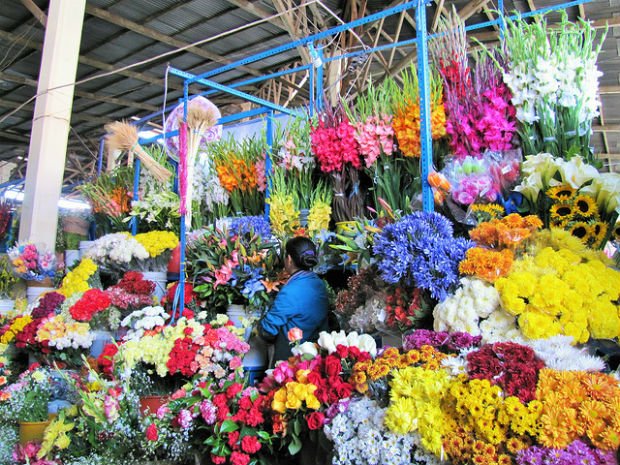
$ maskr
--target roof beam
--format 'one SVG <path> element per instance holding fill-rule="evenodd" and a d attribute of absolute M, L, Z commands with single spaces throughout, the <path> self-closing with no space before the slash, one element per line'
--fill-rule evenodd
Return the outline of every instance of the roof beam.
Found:
<path fill-rule="evenodd" d="M 599 92 L 601 95 L 616 94 L 620 94 L 620 85 L 615 85 L 617 86 L 602 86 L 599 88 Z"/>
<path fill-rule="evenodd" d="M 130 100 L 108 96 L 94 94 L 94 93 L 82 91 L 76 89 L 74 93 L 77 97 L 126 107 L 143 109 L 150 112 L 154 112 L 160 110 L 156 106 L 144 103 L 135 102 Z M 36 80 L 14 75 L 8 73 L 0 72 L 0 79 L 35 88 L 37 87 L 37 82 Z"/>
<path fill-rule="evenodd" d="M 42 50 L 42 44 L 31 40 L 29 40 L 12 33 L 0 30 L 0 38 L 4 38 L 29 48 L 38 50 Z M 162 79 L 150 76 L 143 73 L 136 72 L 129 70 L 123 70 L 116 73 L 117 74 L 158 86 L 162 86 Z M 85 56 L 79 56 L 79 63 L 98 69 L 105 71 L 113 71 L 118 67 L 111 64 L 107 63 Z M 183 90 L 183 86 L 177 83 L 170 82 L 168 87 L 178 90 Z"/>
<path fill-rule="evenodd" d="M 47 17 L 45 13 L 35 4 L 33 0 L 21 0 L 21 2 L 33 15 L 44 27 L 46 27 Z"/>
<path fill-rule="evenodd" d="M 247 0 L 226 0 L 231 4 L 259 18 L 266 20 L 277 27 L 281 29 L 286 31 L 287 29 L 279 17 L 273 19 L 273 14 L 256 3 L 253 3 Z"/>
<path fill-rule="evenodd" d="M 439 21 L 440 18 L 444 9 L 444 0 L 438 0 L 436 3 L 436 8 L 431 24 L 430 31 L 433 32 L 435 31 L 438 25 Z"/>
<path fill-rule="evenodd" d="M 86 4 L 86 13 L 108 22 L 127 29 L 144 36 L 178 49 L 184 48 L 186 52 L 194 54 L 206 59 L 224 64 L 229 64 L 234 61 L 221 56 L 183 41 L 170 37 L 155 30 L 134 22 L 105 10 Z M 255 76 L 260 76 L 263 74 L 255 69 L 248 66 L 242 65 L 238 69 Z M 285 81 L 285 85 L 296 89 L 299 87 Z"/>
<path fill-rule="evenodd" d="M 472 0 L 468 3 L 460 10 L 458 12 L 459 17 L 464 21 L 465 21 L 475 14 L 489 3 L 490 0 Z"/>

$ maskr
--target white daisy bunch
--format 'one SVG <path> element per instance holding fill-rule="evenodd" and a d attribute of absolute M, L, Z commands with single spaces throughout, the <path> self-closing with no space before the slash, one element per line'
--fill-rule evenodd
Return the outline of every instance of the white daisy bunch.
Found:
<path fill-rule="evenodd" d="M 116 266 L 129 264 L 134 259 L 141 260 L 145 260 L 149 258 L 149 254 L 145 247 L 141 244 L 128 233 L 113 233 L 101 237 L 95 241 L 92 246 L 86 253 L 86 257 L 90 258 L 97 263 L 103 266 L 109 265 Z"/>
<path fill-rule="evenodd" d="M 333 465 L 381 465 L 385 464 L 398 465 L 407 465 L 411 463 L 411 453 L 414 443 L 412 435 L 397 435 L 388 431 L 383 425 L 385 409 L 379 407 L 376 402 L 367 398 L 351 402 L 347 411 L 337 415 L 323 428 L 328 439 L 334 443 L 334 450 Z"/>
<path fill-rule="evenodd" d="M 121 322 L 121 326 L 129 329 L 127 333 L 124 337 L 124 340 L 140 340 L 147 330 L 151 330 L 159 326 L 163 326 L 170 316 L 162 306 L 149 306 L 139 310 L 134 311 L 125 317 Z"/>
<path fill-rule="evenodd" d="M 481 319 L 489 317 L 494 311 L 500 307 L 500 296 L 494 286 L 479 279 L 466 277 L 460 280 L 461 285 L 456 292 L 435 307 L 433 313 L 435 331 L 464 332 L 477 336 L 481 334 L 479 323 Z"/>
<path fill-rule="evenodd" d="M 606 363 L 600 357 L 589 355 L 586 349 L 580 349 L 573 346 L 573 338 L 570 336 L 557 335 L 547 339 L 533 340 L 529 340 L 522 343 L 531 347 L 539 358 L 544 361 L 546 366 L 555 370 L 562 371 L 604 371 L 606 368 Z"/>

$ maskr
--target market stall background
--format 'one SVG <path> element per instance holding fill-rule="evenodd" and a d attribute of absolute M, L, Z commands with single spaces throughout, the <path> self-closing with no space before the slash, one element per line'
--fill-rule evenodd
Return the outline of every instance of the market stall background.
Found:
<path fill-rule="evenodd" d="M 345 2 L 329 1 L 311 4 L 299 10 L 299 14 L 290 13 L 272 17 L 300 2 L 284 1 L 265 2 L 193 0 L 180 2 L 88 1 L 77 76 L 79 81 L 166 53 L 200 40 L 224 33 L 221 38 L 125 71 L 78 85 L 76 89 L 65 178 L 65 185 L 72 185 L 92 175 L 96 168 L 96 159 L 103 125 L 113 119 L 138 118 L 161 110 L 164 103 L 163 79 L 167 62 L 179 69 L 198 74 L 214 69 L 234 60 L 263 51 L 338 24 L 338 18 L 347 22 L 404 2 L 362 1 Z M 24 178 L 33 104 L 21 105 L 35 94 L 47 2 L 27 2 L 40 10 L 35 17 L 21 1 L 8 1 L 0 17 L 0 48 L 3 58 L 0 64 L 0 104 L 2 108 L 0 128 L 0 161 L 3 165 L 2 181 Z M 619 22 L 617 0 L 588 2 L 568 9 L 569 19 L 582 18 L 593 21 L 596 27 L 603 28 L 608 23 L 611 28 L 599 57 L 599 69 L 605 73 L 601 80 L 602 115 L 597 122 L 592 141 L 606 168 L 617 169 L 620 150 L 620 92 L 617 26 Z M 307 85 L 308 74 L 306 70 L 290 76 L 242 87 L 247 92 L 286 106 L 294 107 L 308 103 Z M 415 37 L 415 23 L 410 12 L 367 24 L 355 30 L 357 34 L 368 47 Z M 252 65 L 237 68 L 214 78 L 217 82 L 229 84 L 306 63 L 310 60 L 307 48 L 300 47 Z M 477 24 L 495 17 L 498 2 L 474 1 L 434 2 L 428 8 L 428 31 L 434 32 L 440 14 L 446 14 L 454 6 L 468 24 Z M 395 74 L 415 59 L 415 47 L 403 47 L 374 54 L 367 64 L 361 65 L 349 62 L 335 63 L 333 67 L 370 66 L 369 74 L 378 80 L 386 73 Z M 505 12 L 525 12 L 563 3 L 558 1 L 507 1 L 503 3 Z M 219 94 L 213 98 L 225 115 L 248 109 L 252 105 L 227 94 Z M 333 89 L 344 88 L 352 97 L 365 86 L 363 78 L 350 82 L 355 76 L 367 77 L 367 73 L 345 73 L 342 81 Z M 359 46 L 359 41 L 348 33 L 329 41 L 326 54 L 339 53 L 346 47 Z M 498 38 L 498 29 L 490 26 L 468 35 L 488 44 Z M 178 81 L 169 83 L 167 103 L 173 103 L 182 96 L 182 85 Z M 155 117 L 146 129 L 161 131 L 161 118 Z M 231 33 L 235 29 L 261 20 L 260 24 Z M 550 21 L 559 20 L 559 14 L 551 14 Z"/>

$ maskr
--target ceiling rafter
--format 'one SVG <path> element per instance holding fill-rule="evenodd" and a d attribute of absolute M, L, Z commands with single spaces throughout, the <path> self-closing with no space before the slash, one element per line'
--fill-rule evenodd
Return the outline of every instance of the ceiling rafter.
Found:
<path fill-rule="evenodd" d="M 40 24 L 46 27 L 47 21 L 47 15 L 35 4 L 33 0 L 20 0 L 23 5 L 30 11 Z"/>

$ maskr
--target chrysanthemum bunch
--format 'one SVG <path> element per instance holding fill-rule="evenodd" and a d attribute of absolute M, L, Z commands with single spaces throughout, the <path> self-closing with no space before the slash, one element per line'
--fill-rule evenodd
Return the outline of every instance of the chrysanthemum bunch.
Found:
<path fill-rule="evenodd" d="M 569 372 L 561 372 L 549 369 L 542 369 L 536 395 L 541 404 L 540 428 L 535 437 L 544 447 L 564 448 L 577 439 L 587 439 L 596 447 L 604 451 L 616 451 L 620 445 L 620 388 L 617 380 L 611 376 L 604 373 L 575 371 Z"/>
<path fill-rule="evenodd" d="M 543 463 L 581 464 L 600 465 L 607 465 L 616 463 L 613 450 L 604 452 L 596 448 L 581 440 L 575 440 L 565 448 L 555 448 L 536 446 L 521 450 L 517 455 L 516 460 L 517 465 L 537 465 Z"/>
<path fill-rule="evenodd" d="M 596 259 L 588 260 L 566 249 L 556 251 L 549 247 L 540 250 L 533 258 L 526 258 L 516 261 L 513 270 L 507 277 L 498 279 L 494 285 L 500 294 L 503 309 L 510 314 L 516 316 L 520 330 L 526 338 L 539 339 L 563 334 L 572 336 L 576 343 L 586 342 L 590 337 L 597 338 L 615 338 L 620 336 L 620 323 L 617 301 L 620 296 L 620 273 Z"/>
<path fill-rule="evenodd" d="M 433 298 L 442 301 L 458 283 L 458 264 L 463 258 L 467 249 L 472 246 L 470 242 L 461 238 L 454 238 L 452 226 L 448 219 L 436 213 L 417 212 L 403 217 L 395 223 L 386 226 L 375 238 L 373 250 L 381 276 L 387 283 L 397 283 L 402 280 L 405 284 L 428 290 Z"/>
<path fill-rule="evenodd" d="M 125 268 L 133 261 L 138 260 L 145 260 L 149 258 L 149 253 L 138 241 L 127 233 L 114 233 L 103 236 L 95 241 L 92 246 L 86 253 L 86 257 L 91 259 L 99 265 L 113 270 L 117 270 Z"/>
<path fill-rule="evenodd" d="M 71 271 L 63 278 L 61 286 L 58 292 L 66 297 L 69 297 L 76 293 L 87 291 L 90 287 L 89 280 L 95 276 L 98 268 L 96 264 L 89 258 L 85 258 Z"/>
<path fill-rule="evenodd" d="M 324 431 L 328 439 L 333 442 L 334 452 L 334 458 L 332 462 L 335 465 L 344 465 L 354 463 L 360 465 L 390 464 L 399 465 L 407 465 L 411 463 L 411 453 L 414 446 L 414 435 L 404 435 L 396 434 L 386 430 L 383 424 L 385 413 L 385 408 L 381 408 L 374 400 L 363 398 L 358 400 L 350 402 L 346 411 L 337 415 L 325 426 Z"/>

